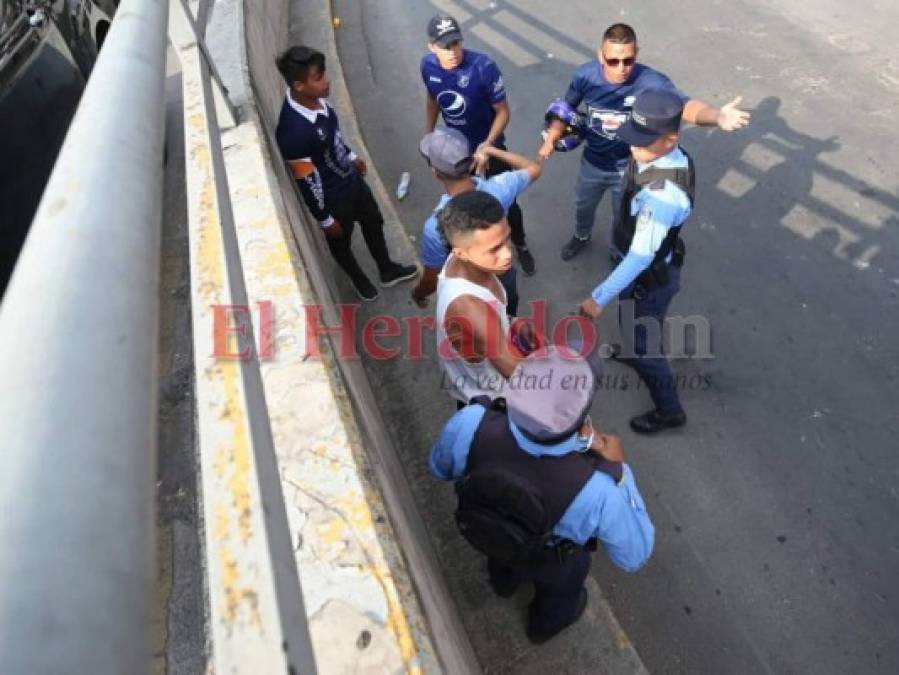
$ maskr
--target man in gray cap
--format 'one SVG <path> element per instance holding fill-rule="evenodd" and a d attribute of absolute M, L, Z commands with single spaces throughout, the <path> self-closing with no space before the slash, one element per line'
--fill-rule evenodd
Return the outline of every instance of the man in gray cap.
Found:
<path fill-rule="evenodd" d="M 598 367 L 563 347 L 549 346 L 522 360 L 509 378 L 502 398 L 478 397 L 451 418 L 431 452 L 430 467 L 435 478 L 455 482 L 459 500 L 455 518 L 460 532 L 477 549 L 488 556 L 489 584 L 500 597 L 511 597 L 522 582 L 534 582 L 535 596 L 529 607 L 527 635 L 535 643 L 544 642 L 578 620 L 588 604 L 584 582 L 591 566 L 589 554 L 600 540 L 614 565 L 632 573 L 644 565 L 653 550 L 654 530 L 630 468 L 624 463 L 619 438 L 595 430 L 588 415 L 597 385 Z"/>
<path fill-rule="evenodd" d="M 542 175 L 540 165 L 526 157 L 489 145 L 483 146 L 479 154 L 473 155 L 467 138 L 456 129 L 438 128 L 422 137 L 419 150 L 432 169 L 434 177 L 443 185 L 445 192 L 424 224 L 421 240 L 420 254 L 424 270 L 418 284 L 412 291 L 412 299 L 421 307 L 426 306 L 428 297 L 436 290 L 438 275 L 449 256 L 450 247 L 438 229 L 437 214 L 453 196 L 475 189 L 486 192 L 498 199 L 507 215 L 510 207 L 521 193 Z M 512 169 L 485 179 L 471 174 L 472 165 L 478 160 L 485 161 L 490 158 L 499 158 Z M 515 270 L 511 268 L 499 277 L 507 293 L 507 310 L 511 317 L 516 315 L 518 302 Z"/>

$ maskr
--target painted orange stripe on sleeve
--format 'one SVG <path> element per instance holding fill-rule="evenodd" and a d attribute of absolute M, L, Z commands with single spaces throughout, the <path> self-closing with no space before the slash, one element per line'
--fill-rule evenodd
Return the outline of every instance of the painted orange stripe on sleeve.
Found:
<path fill-rule="evenodd" d="M 311 161 L 305 160 L 295 160 L 288 163 L 293 176 L 296 179 L 302 179 L 315 172 L 315 166 Z"/>

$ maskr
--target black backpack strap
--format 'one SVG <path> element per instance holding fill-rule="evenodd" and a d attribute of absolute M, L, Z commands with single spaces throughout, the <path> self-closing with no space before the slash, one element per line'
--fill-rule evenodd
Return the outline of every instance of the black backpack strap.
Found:
<path fill-rule="evenodd" d="M 504 411 L 506 408 L 506 403 L 504 397 L 499 397 L 492 399 L 488 396 L 483 394 L 472 398 L 468 402 L 468 404 L 478 404 L 488 410 L 497 410 Z"/>
<path fill-rule="evenodd" d="M 623 475 L 623 462 L 611 461 L 604 458 L 599 458 L 595 465 L 597 471 L 607 474 L 614 480 L 616 485 L 621 482 Z"/>
<path fill-rule="evenodd" d="M 638 174 L 635 178 L 636 185 L 643 187 L 648 186 L 652 189 L 661 189 L 664 185 L 663 180 L 669 180 L 682 189 L 687 195 L 692 207 L 694 201 L 695 183 L 695 176 L 693 171 L 692 158 L 688 158 L 688 167 L 672 168 L 659 168 L 651 167 Z"/>

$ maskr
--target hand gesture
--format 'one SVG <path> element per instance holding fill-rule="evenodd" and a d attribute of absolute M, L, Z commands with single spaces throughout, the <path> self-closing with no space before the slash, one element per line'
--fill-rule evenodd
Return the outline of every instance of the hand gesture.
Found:
<path fill-rule="evenodd" d="M 598 319 L 604 309 L 592 298 L 588 298 L 582 302 L 579 307 L 579 315 L 594 320 Z"/>
<path fill-rule="evenodd" d="M 472 166 L 472 174 L 483 176 L 486 175 L 490 159 L 489 151 L 486 149 L 492 146 L 485 142 L 478 146 L 472 157 L 473 161 Z"/>
<path fill-rule="evenodd" d="M 739 129 L 748 125 L 750 120 L 750 113 L 739 108 L 742 101 L 742 96 L 738 96 L 727 104 L 719 109 L 717 124 L 719 128 L 725 131 L 733 131 Z"/>
<path fill-rule="evenodd" d="M 367 174 L 367 165 L 365 161 L 360 157 L 355 158 L 352 162 L 355 166 L 361 175 L 364 176 Z"/>
<path fill-rule="evenodd" d="M 514 321 L 511 328 L 512 334 L 512 341 L 522 354 L 526 356 L 541 347 L 541 342 L 534 326 L 531 321 L 519 318 Z"/>
<path fill-rule="evenodd" d="M 327 227 L 323 228 L 325 235 L 328 239 L 340 239 L 343 235 L 343 229 L 341 224 L 335 219 L 332 224 Z"/>
<path fill-rule="evenodd" d="M 547 139 L 541 146 L 538 150 L 537 155 L 537 159 L 542 162 L 549 158 L 553 154 L 555 150 L 555 146 L 552 140 Z"/>
<path fill-rule="evenodd" d="M 411 297 L 414 303 L 420 308 L 426 308 L 428 305 L 428 296 L 421 293 L 417 285 L 411 292 Z"/>
<path fill-rule="evenodd" d="M 612 462 L 624 462 L 623 446 L 619 437 L 615 435 L 597 432 L 594 440 L 593 449 L 601 455 L 605 459 Z"/>

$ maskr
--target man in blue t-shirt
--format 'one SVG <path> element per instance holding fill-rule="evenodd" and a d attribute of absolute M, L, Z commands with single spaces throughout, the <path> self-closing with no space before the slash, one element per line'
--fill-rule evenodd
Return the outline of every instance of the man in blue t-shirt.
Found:
<path fill-rule="evenodd" d="M 451 16 L 437 15 L 428 22 L 429 54 L 424 56 L 421 62 L 421 75 L 427 91 L 426 108 L 426 134 L 434 131 L 440 113 L 446 125 L 461 132 L 467 139 L 471 150 L 477 155 L 484 147 L 491 146 L 505 150 L 503 133 L 510 120 L 510 110 L 501 73 L 494 61 L 484 54 L 463 48 L 463 38 L 458 22 Z M 535 274 L 535 261 L 527 246 L 520 207 L 513 200 L 507 215 L 511 230 L 511 235 L 522 270 L 529 276 Z M 485 164 L 476 166 L 478 174 L 485 171 L 488 178 L 509 170 L 510 166 L 495 155 L 486 158 Z"/>
<path fill-rule="evenodd" d="M 618 23 L 605 30 L 598 52 L 598 61 L 587 62 L 576 70 L 565 97 L 568 104 L 574 107 L 584 104 L 587 124 L 586 146 L 582 158 L 576 190 L 576 225 L 574 235 L 564 246 L 561 253 L 563 260 L 570 260 L 587 244 L 591 236 L 597 207 L 607 189 L 611 190 L 613 219 L 617 219 L 620 208 L 622 174 L 630 156 L 629 147 L 617 138 L 617 130 L 628 118 L 635 98 L 641 93 L 652 90 L 667 91 L 679 97 L 684 104 L 683 121 L 702 126 L 716 126 L 726 131 L 732 131 L 748 125 L 750 114 L 738 108 L 741 96 L 719 109 L 698 99 L 691 99 L 678 90 L 667 76 L 636 61 L 638 52 L 636 33 L 629 25 Z M 564 125 L 560 122 L 553 122 L 546 139 L 537 154 L 544 161 L 554 152 L 554 143 L 562 136 Z M 610 252 L 613 258 L 620 259 L 624 252 L 618 251 L 612 245 Z"/>
<path fill-rule="evenodd" d="M 456 129 L 439 128 L 424 137 L 420 144 L 420 151 L 445 190 L 434 210 L 425 222 L 421 238 L 421 257 L 423 273 L 412 293 L 413 300 L 421 307 L 426 306 L 428 297 L 436 290 L 438 276 L 450 253 L 450 247 L 438 228 L 437 215 L 451 198 L 458 194 L 475 190 L 487 192 L 496 198 L 506 212 L 524 190 L 540 177 L 541 165 L 525 157 L 488 145 L 483 146 L 473 157 L 467 138 Z M 496 157 L 509 166 L 510 170 L 485 179 L 470 174 L 471 167 L 479 160 Z M 518 300 L 515 272 L 513 267 L 499 277 L 507 293 L 507 311 L 510 316 L 516 316 Z"/>

